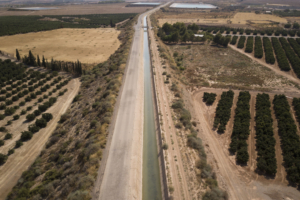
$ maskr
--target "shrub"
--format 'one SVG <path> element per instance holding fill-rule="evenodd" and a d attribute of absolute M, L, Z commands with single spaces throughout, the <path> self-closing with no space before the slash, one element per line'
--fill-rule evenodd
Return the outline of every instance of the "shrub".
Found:
<path fill-rule="evenodd" d="M 25 105 L 25 101 L 21 101 L 19 104 L 19 106 L 24 106 Z"/>
<path fill-rule="evenodd" d="M 33 134 L 31 133 L 33 132 L 27 131 L 23 131 L 21 135 L 21 136 L 20 140 L 23 141 L 27 141 L 31 139 Z"/>
<path fill-rule="evenodd" d="M 23 109 L 24 110 L 22 110 L 20 115 L 23 115 L 27 113 L 27 111 Z"/>
<path fill-rule="evenodd" d="M 28 106 L 27 109 L 27 111 L 30 111 L 32 108 L 32 106 Z"/>
<path fill-rule="evenodd" d="M 0 166 L 4 164 L 6 161 L 8 157 L 8 156 L 1 153 L 0 154 Z"/>
<path fill-rule="evenodd" d="M 4 103 L 0 104 L 0 110 L 2 110 L 6 109 L 6 104 L 2 104 Z"/>
<path fill-rule="evenodd" d="M 166 150 L 168 149 L 168 144 L 164 143 L 162 146 L 163 149 Z"/>
<path fill-rule="evenodd" d="M 44 113 L 43 115 L 42 113 L 42 118 L 46 120 L 48 122 L 53 119 L 53 115 L 50 113 Z"/>
<path fill-rule="evenodd" d="M 49 102 L 47 103 L 46 101 L 43 105 L 39 105 L 38 108 L 41 112 L 45 112 L 49 107 Z"/>
<path fill-rule="evenodd" d="M 37 119 L 35 123 L 36 125 L 37 126 L 41 128 L 45 128 L 47 125 L 47 121 L 43 118 L 39 119 Z"/>
<path fill-rule="evenodd" d="M 33 133 L 35 133 L 39 131 L 41 129 L 39 127 L 34 124 L 31 124 L 28 128 L 29 131 Z"/>
<path fill-rule="evenodd" d="M 6 116 L 2 114 L 0 114 L 0 120 L 3 120 Z"/>
<path fill-rule="evenodd" d="M 11 133 L 7 133 L 5 136 L 4 140 L 7 140 L 12 138 L 12 134 Z"/>
<path fill-rule="evenodd" d="M 216 98 L 216 94 L 214 93 L 210 93 L 204 92 L 203 99 L 204 102 L 208 105 L 212 105 L 214 102 Z"/>
<path fill-rule="evenodd" d="M 30 96 L 27 96 L 25 99 L 26 102 L 30 102 L 32 99 L 31 100 Z"/>
<path fill-rule="evenodd" d="M 13 101 L 11 100 L 6 100 L 5 103 L 7 105 L 12 105 L 13 103 Z"/>
<path fill-rule="evenodd" d="M 79 99 L 80 99 L 82 95 L 76 95 L 73 100 L 73 103 L 79 101 Z"/>
<path fill-rule="evenodd" d="M 14 115 L 13 118 L 14 120 L 18 120 L 20 116 L 18 115 Z"/>
<path fill-rule="evenodd" d="M 29 121 L 33 121 L 35 118 L 36 117 L 35 114 L 28 114 L 26 117 L 27 120 Z"/>
<path fill-rule="evenodd" d="M 16 110 L 12 107 L 8 107 L 10 108 L 6 108 L 5 111 L 5 115 L 8 116 L 9 116 L 15 113 Z"/>
<path fill-rule="evenodd" d="M 39 116 L 41 113 L 41 111 L 40 110 L 36 110 L 33 112 L 35 116 Z"/>
<path fill-rule="evenodd" d="M 8 152 L 7 156 L 8 156 L 14 153 L 14 149 L 10 149 Z"/>
<path fill-rule="evenodd" d="M 20 140 L 16 141 L 15 149 L 16 148 L 18 148 L 23 145 L 23 142 Z"/>

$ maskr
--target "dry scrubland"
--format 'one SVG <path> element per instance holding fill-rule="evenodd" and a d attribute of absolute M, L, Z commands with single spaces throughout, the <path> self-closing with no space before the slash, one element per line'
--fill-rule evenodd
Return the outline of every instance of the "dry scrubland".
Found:
<path fill-rule="evenodd" d="M 158 18 L 160 27 L 161 26 L 167 22 L 171 24 L 178 22 L 190 23 L 207 24 L 216 24 L 220 25 L 233 24 L 237 24 L 244 25 L 250 22 L 258 24 L 265 23 L 279 22 L 280 23 L 287 23 L 287 19 L 272 15 L 266 14 L 245 13 L 239 12 L 235 14 L 232 12 L 230 13 L 198 13 L 200 14 L 193 13 L 189 14 L 187 13 L 179 14 L 163 15 Z"/>
<path fill-rule="evenodd" d="M 118 38 L 120 32 L 112 28 L 100 28 L 96 29 L 62 29 L 32 33 L 22 34 L 11 36 L 6 36 L 0 37 L 0 41 L 1 45 L 0 50 L 13 54 L 15 54 L 15 49 L 19 50 L 21 56 L 28 55 L 30 49 L 34 55 L 44 56 L 49 62 L 53 58 L 54 60 L 69 61 L 73 62 L 79 60 L 83 63 L 89 63 L 89 64 L 102 62 L 108 59 L 110 55 L 114 53 L 119 47 L 121 43 Z"/>
<path fill-rule="evenodd" d="M 284 92 L 298 92 L 298 88 L 294 83 L 283 77 L 278 75 L 271 70 L 253 61 L 249 58 L 230 48 L 222 48 L 212 45 L 208 43 L 197 45 L 172 45 L 168 46 L 171 53 L 177 52 L 179 56 L 174 58 L 173 66 L 179 64 L 186 68 L 180 75 L 179 78 L 191 88 L 209 86 L 216 88 L 227 88 L 229 87 L 239 89 L 248 89 L 266 91 L 274 90 Z M 183 57 L 182 62 L 180 59 Z"/>
<path fill-rule="evenodd" d="M 95 4 L 73 5 L 67 5 L 59 6 L 55 5 L 49 7 L 56 7 L 60 9 L 51 10 L 35 11 L 8 11 L 7 8 L 0 8 L 0 16 L 14 16 L 21 15 L 19 16 L 28 15 L 76 15 L 97 14 L 105 14 L 126 13 L 140 13 L 145 11 L 150 8 L 148 7 L 124 7 L 129 3 L 119 3 L 115 4 Z"/>

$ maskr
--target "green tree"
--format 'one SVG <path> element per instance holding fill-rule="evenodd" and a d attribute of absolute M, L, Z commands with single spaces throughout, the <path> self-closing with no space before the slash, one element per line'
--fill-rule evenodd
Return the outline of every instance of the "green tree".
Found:
<path fill-rule="evenodd" d="M 38 54 L 37 57 L 37 65 L 40 66 L 41 66 L 41 64 L 40 59 Z"/>
<path fill-rule="evenodd" d="M 21 60 L 20 55 L 18 49 L 16 49 L 16 56 L 18 61 L 20 61 Z"/>
<path fill-rule="evenodd" d="M 172 42 L 176 42 L 176 44 L 179 40 L 179 33 L 177 31 L 173 33 L 172 32 L 171 39 Z"/>
<path fill-rule="evenodd" d="M 295 22 L 293 25 L 294 30 L 295 29 L 299 29 L 300 27 L 299 23 Z"/>
<path fill-rule="evenodd" d="M 46 68 L 46 62 L 44 57 L 43 55 L 42 62 L 42 66 Z"/>

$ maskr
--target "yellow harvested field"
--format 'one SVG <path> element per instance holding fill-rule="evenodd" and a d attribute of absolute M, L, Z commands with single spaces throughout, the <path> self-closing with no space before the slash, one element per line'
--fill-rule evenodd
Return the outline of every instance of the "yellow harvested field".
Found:
<path fill-rule="evenodd" d="M 178 22 L 189 23 L 193 23 L 210 24 L 227 24 L 227 23 L 229 19 L 219 18 L 221 19 L 184 19 L 176 18 L 170 19 L 166 19 L 162 18 L 164 19 L 158 19 L 158 22 L 161 27 L 164 23 L 166 23 L 167 22 L 171 24 L 177 23 Z"/>
<path fill-rule="evenodd" d="M 75 61 L 79 60 L 83 63 L 88 63 L 90 64 L 103 62 L 108 59 L 110 55 L 114 53 L 119 47 L 121 43 L 118 39 L 119 31 L 113 28 L 82 29 L 69 29 L 65 28 L 50 31 L 46 31 L 34 33 L 21 34 L 12 36 L 6 36 L 0 37 L 0 50 L 10 53 L 15 55 L 15 50 L 18 49 L 21 56 L 28 55 L 30 49 L 34 55 L 39 55 L 41 59 L 43 55 L 50 61 L 51 59 L 65 61 Z"/>
<path fill-rule="evenodd" d="M 221 18 L 209 16 L 202 15 L 186 18 L 181 17 L 183 16 L 178 15 L 178 17 L 174 16 L 174 18 L 170 18 L 170 16 L 163 17 L 158 19 L 158 22 L 160 26 L 167 22 L 171 24 L 173 24 L 177 22 L 189 23 L 208 24 L 247 24 L 250 20 L 252 23 L 263 24 L 271 24 L 272 22 L 287 23 L 287 19 L 283 18 L 273 15 L 265 14 L 245 13 L 237 12 L 233 17 L 228 15 Z"/>
<path fill-rule="evenodd" d="M 231 18 L 232 24 L 246 24 L 248 20 L 253 21 L 258 20 L 258 21 L 263 19 L 265 21 L 269 20 L 275 22 L 283 23 L 287 23 L 287 20 L 283 18 L 274 15 L 266 14 L 262 14 L 248 13 L 244 13 L 238 12 L 237 15 L 236 13 L 232 19 Z"/>

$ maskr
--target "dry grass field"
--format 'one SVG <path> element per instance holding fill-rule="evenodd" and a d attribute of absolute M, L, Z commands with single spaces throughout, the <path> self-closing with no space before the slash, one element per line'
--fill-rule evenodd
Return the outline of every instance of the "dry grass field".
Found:
<path fill-rule="evenodd" d="M 160 27 L 161 26 L 167 22 L 172 24 L 178 22 L 190 23 L 203 24 L 214 24 L 218 25 L 235 24 L 242 25 L 249 24 L 250 20 L 253 24 L 270 24 L 274 22 L 285 23 L 287 23 L 287 19 L 283 18 L 273 15 L 265 14 L 245 13 L 239 12 L 235 14 L 233 12 L 231 13 L 200 13 L 196 14 L 196 13 L 191 14 L 185 13 L 181 14 L 165 15 L 160 15 L 158 19 Z"/>
<path fill-rule="evenodd" d="M 49 6 L 52 7 L 57 7 L 58 9 L 53 10 L 31 11 L 8 11 L 8 8 L 0 8 L 0 16 L 11 16 L 38 15 L 79 15 L 96 14 L 100 14 L 131 13 L 140 13 L 145 11 L 150 8 L 148 7 L 124 7 L 129 3 L 120 3 L 116 4 L 91 4 L 75 5 Z"/>
<path fill-rule="evenodd" d="M 44 56 L 49 62 L 52 58 L 56 60 L 67 61 L 75 61 L 79 60 L 83 63 L 93 64 L 102 62 L 108 59 L 110 55 L 114 53 L 120 47 L 120 41 L 117 39 L 120 32 L 112 28 L 99 28 L 95 29 L 61 29 L 34 33 L 22 34 L 11 36 L 6 36 L 0 37 L 0 43 L 1 45 L 0 50 L 10 53 L 15 54 L 15 50 L 18 49 L 21 56 L 28 55 L 30 49 L 34 55 Z"/>
<path fill-rule="evenodd" d="M 261 20 L 266 21 L 270 21 L 282 23 L 287 23 L 287 20 L 284 18 L 279 17 L 274 15 L 267 14 L 263 14 L 247 13 L 242 13 L 238 12 L 238 14 L 237 12 L 231 20 L 233 24 L 246 24 L 248 20 L 249 21 L 259 21 Z"/>

